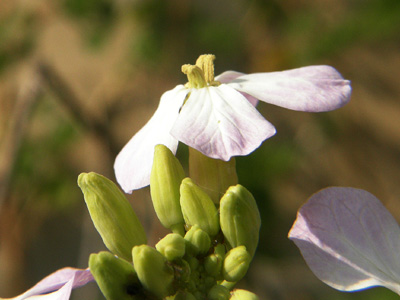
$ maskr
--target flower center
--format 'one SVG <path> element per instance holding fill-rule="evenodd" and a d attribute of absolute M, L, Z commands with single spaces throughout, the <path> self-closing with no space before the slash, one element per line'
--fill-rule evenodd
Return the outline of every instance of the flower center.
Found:
<path fill-rule="evenodd" d="M 188 88 L 197 88 L 197 89 L 209 86 L 216 86 L 220 85 L 220 82 L 214 80 L 214 65 L 213 61 L 215 60 L 215 55 L 208 54 L 206 55 L 201 55 L 197 60 L 195 65 L 191 65 L 187 64 L 182 66 L 182 72 L 188 76 L 188 82 L 185 86 Z"/>

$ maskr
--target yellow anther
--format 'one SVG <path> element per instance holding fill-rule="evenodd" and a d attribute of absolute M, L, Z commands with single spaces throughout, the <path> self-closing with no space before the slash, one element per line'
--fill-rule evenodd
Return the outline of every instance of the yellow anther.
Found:
<path fill-rule="evenodd" d="M 186 64 L 182 66 L 182 72 L 187 75 L 188 79 L 188 87 L 191 88 L 202 88 L 207 86 L 207 83 L 204 77 L 204 74 L 202 70 L 198 67 L 199 66 Z"/>
<path fill-rule="evenodd" d="M 214 65 L 213 61 L 215 60 L 215 55 L 209 54 L 201 55 L 197 60 L 195 65 L 191 65 L 187 64 L 182 66 L 182 72 L 187 75 L 189 81 L 186 85 L 186 87 L 191 88 L 201 88 L 209 86 L 216 86 L 220 85 L 220 82 L 214 80 Z"/>
<path fill-rule="evenodd" d="M 197 66 L 203 70 L 205 79 L 208 84 L 210 84 L 214 82 L 214 65 L 215 55 L 209 54 L 205 54 L 207 55 L 200 55 L 196 62 L 196 66 Z"/>

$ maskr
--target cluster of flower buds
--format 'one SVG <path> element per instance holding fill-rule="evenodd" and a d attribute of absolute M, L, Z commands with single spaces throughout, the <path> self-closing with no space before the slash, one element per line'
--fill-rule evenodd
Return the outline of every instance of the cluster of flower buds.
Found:
<path fill-rule="evenodd" d="M 212 300 L 254 300 L 259 298 L 249 291 L 234 288 L 235 284 L 246 274 L 258 243 L 260 223 L 260 215 L 255 201 L 251 193 L 242 186 L 237 184 L 227 188 L 228 184 L 237 182 L 236 172 L 232 172 L 232 162 L 227 162 L 226 168 L 218 161 L 207 158 L 193 169 L 213 170 L 212 164 L 217 164 L 214 169 L 226 178 L 215 183 L 216 175 L 209 175 L 210 181 L 194 172 L 193 180 L 185 177 L 181 164 L 166 146 L 156 145 L 150 182 L 151 196 L 156 213 L 162 225 L 173 231 L 163 238 L 153 247 L 147 245 L 144 231 L 127 199 L 114 183 L 102 176 L 95 173 L 83 174 L 79 176 L 78 183 L 82 190 L 93 222 L 110 252 L 101 252 L 90 256 L 89 267 L 101 291 L 108 300 L 134 299 L 199 300 L 207 299 Z M 216 201 L 217 195 L 221 195 L 220 201 Z"/>

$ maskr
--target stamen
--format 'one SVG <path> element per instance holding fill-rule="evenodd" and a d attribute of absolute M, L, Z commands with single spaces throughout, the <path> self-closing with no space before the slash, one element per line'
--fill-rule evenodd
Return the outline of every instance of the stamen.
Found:
<path fill-rule="evenodd" d="M 193 88 L 202 88 L 207 86 L 207 83 L 204 77 L 204 75 L 203 70 L 196 65 L 191 65 L 187 64 L 182 66 L 182 72 L 187 75 L 188 79 L 188 87 Z"/>
<path fill-rule="evenodd" d="M 214 82 L 214 65 L 215 55 L 211 54 L 207 54 L 205 55 L 200 55 L 196 62 L 196 66 L 197 66 L 203 70 L 205 79 L 208 84 L 210 84 Z"/>
<path fill-rule="evenodd" d="M 182 66 L 182 72 L 187 75 L 189 82 L 184 85 L 188 88 L 201 88 L 209 86 L 217 86 L 221 84 L 220 82 L 214 80 L 214 65 L 213 61 L 215 60 L 215 55 L 209 54 L 201 55 L 197 60 L 195 65 L 191 65 L 187 64 Z"/>

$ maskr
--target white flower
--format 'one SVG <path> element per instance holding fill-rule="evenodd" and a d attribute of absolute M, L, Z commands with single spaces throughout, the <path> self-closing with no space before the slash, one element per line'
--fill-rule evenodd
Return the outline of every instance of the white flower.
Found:
<path fill-rule="evenodd" d="M 189 82 L 185 85 L 180 85 L 162 95 L 159 106 L 153 116 L 143 128 L 133 136 L 117 157 L 114 166 L 117 180 L 126 193 L 148 185 L 153 157 L 154 145 L 163 144 L 175 153 L 179 140 L 209 157 L 226 161 L 233 156 L 247 155 L 259 147 L 262 142 L 275 134 L 275 127 L 262 117 L 255 107 L 259 100 L 293 110 L 312 112 L 330 111 L 339 108 L 348 102 L 351 94 L 350 82 L 346 80 L 331 66 L 311 66 L 280 72 L 245 74 L 233 71 L 226 71 L 214 79 L 214 55 L 201 55 L 194 66 L 184 65 L 181 70 L 188 76 Z"/>

